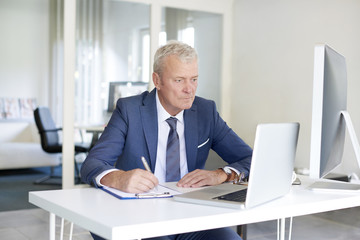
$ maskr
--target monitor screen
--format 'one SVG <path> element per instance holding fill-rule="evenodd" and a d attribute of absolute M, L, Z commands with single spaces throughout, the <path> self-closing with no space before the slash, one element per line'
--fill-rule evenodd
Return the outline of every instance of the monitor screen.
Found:
<path fill-rule="evenodd" d="M 140 94 L 148 89 L 149 82 L 138 82 L 124 81 L 122 82 L 110 82 L 109 89 L 108 107 L 107 111 L 109 112 L 113 112 L 116 106 L 116 103 L 119 98 L 122 98 Z"/>
<path fill-rule="evenodd" d="M 315 178 L 323 178 L 341 163 L 344 146 L 346 124 L 341 112 L 346 111 L 347 99 L 347 75 L 345 58 L 327 45 L 315 45 L 314 58 L 313 101 L 310 156 L 310 177 Z"/>

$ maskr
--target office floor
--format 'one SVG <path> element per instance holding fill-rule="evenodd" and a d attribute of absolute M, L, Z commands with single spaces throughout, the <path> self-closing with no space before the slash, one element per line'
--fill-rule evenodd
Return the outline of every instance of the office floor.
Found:
<path fill-rule="evenodd" d="M 37 180 L 42 178 L 50 173 L 50 168 L 40 168 L 36 169 L 28 169 L 6 170 L 0 170 L 0 211 L 9 211 L 23 209 L 30 209 L 36 207 L 28 202 L 28 192 L 33 191 L 50 190 L 61 189 L 61 185 L 46 185 L 32 184 Z M 61 169 L 56 169 L 56 173 L 61 176 Z M 61 179 L 54 179 L 54 181 L 61 183 Z"/>
<path fill-rule="evenodd" d="M 306 239 L 327 240 L 360 239 L 360 208 L 352 208 L 337 211 L 298 217 L 294 218 L 293 224 L 292 239 Z M 35 208 L 31 209 L 0 212 L 0 239 L 5 240 L 48 240 L 48 230 L 49 214 L 41 209 Z M 272 240 L 276 239 L 276 221 L 265 222 L 248 225 L 247 232 L 247 240 Z M 88 240 L 92 239 L 89 232 L 77 226 L 74 226 L 73 237 L 74 240 Z M 70 224 L 67 221 L 65 224 L 64 239 L 68 239 L 69 228 Z M 60 218 L 56 218 L 57 230 L 57 239 L 59 239 L 60 222 Z"/>

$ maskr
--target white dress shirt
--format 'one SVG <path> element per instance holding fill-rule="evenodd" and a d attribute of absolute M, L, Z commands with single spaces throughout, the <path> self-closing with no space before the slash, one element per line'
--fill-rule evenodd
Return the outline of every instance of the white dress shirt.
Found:
<path fill-rule="evenodd" d="M 158 179 L 160 184 L 166 182 L 166 152 L 168 136 L 170 129 L 170 127 L 166 121 L 171 115 L 165 110 L 161 104 L 156 92 L 156 101 L 158 120 L 158 140 L 155 170 L 154 174 Z M 172 116 L 178 118 L 177 125 L 177 132 L 179 137 L 180 147 L 180 168 L 181 178 L 188 173 L 185 142 L 184 131 L 184 120 L 183 115 L 184 111 L 182 111 L 175 116 Z"/>

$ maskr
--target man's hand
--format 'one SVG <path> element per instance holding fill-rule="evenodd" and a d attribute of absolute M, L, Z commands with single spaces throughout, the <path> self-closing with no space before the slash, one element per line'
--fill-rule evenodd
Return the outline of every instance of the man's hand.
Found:
<path fill-rule="evenodd" d="M 197 169 L 185 175 L 177 184 L 178 187 L 188 187 L 195 188 L 203 186 L 216 185 L 223 183 L 227 178 L 227 176 L 224 172 L 223 170 L 219 169 L 212 171 Z"/>
<path fill-rule="evenodd" d="M 100 181 L 103 185 L 118 189 L 124 192 L 135 193 L 139 193 L 146 192 L 152 189 L 158 185 L 158 180 L 155 175 L 148 171 L 141 169 L 133 169 L 135 170 L 125 171 L 120 170 L 118 171 L 114 171 L 107 174 Z"/>

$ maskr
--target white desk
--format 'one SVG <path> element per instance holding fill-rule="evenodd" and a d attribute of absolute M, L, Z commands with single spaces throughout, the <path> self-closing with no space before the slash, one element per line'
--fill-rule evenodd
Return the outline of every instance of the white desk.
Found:
<path fill-rule="evenodd" d="M 66 219 L 83 228 L 109 239 L 133 239 L 142 238 L 215 228 L 238 225 L 304 215 L 352 207 L 360 206 L 360 194 L 337 194 L 313 192 L 305 188 L 313 181 L 301 176 L 302 186 L 293 186 L 291 192 L 286 196 L 255 208 L 243 210 L 238 210 L 176 202 L 172 199 L 152 199 L 130 200 L 120 200 L 100 190 L 93 188 L 29 192 L 29 202 L 50 212 L 53 216 L 57 215 Z"/>

